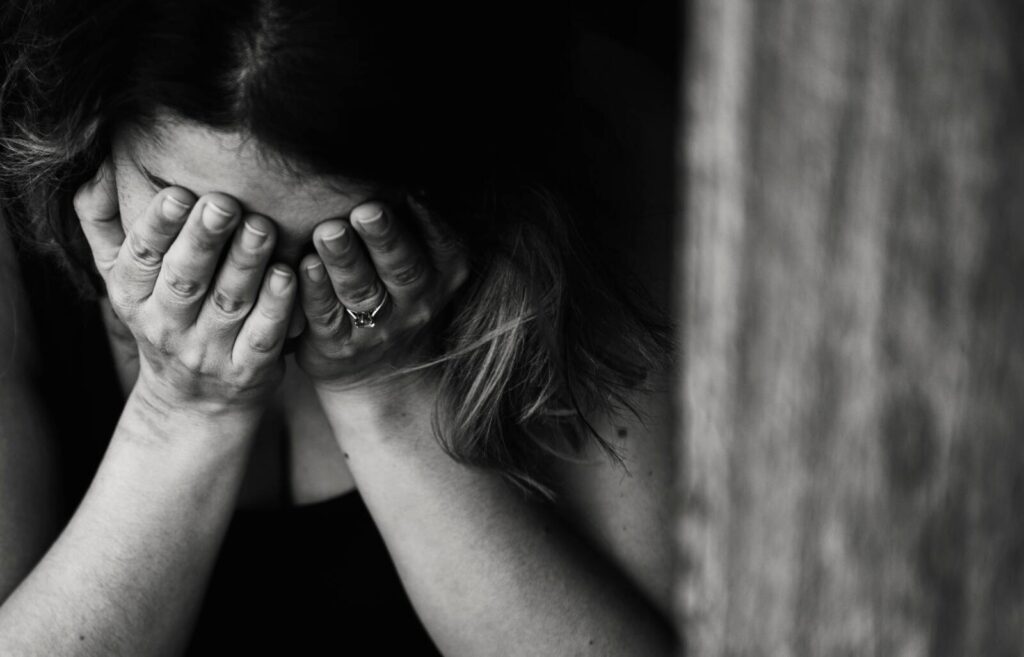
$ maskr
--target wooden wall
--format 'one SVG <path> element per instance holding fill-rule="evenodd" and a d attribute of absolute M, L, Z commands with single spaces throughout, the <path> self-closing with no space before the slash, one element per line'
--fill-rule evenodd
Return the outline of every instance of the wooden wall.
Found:
<path fill-rule="evenodd" d="M 677 245 L 680 336 L 684 349 L 678 387 L 680 395 L 678 620 L 690 655 L 1000 656 L 1024 654 L 1024 55 L 1024 2 L 1010 0 L 694 0 L 686 5 L 680 174 L 683 181 Z"/>

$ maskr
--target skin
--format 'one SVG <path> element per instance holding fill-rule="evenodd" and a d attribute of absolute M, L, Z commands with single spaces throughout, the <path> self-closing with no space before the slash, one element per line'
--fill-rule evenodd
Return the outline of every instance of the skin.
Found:
<path fill-rule="evenodd" d="M 75 200 L 109 296 L 111 324 L 136 343 L 121 350 L 138 361 L 126 409 L 95 483 L 65 533 L 0 611 L 0 652 L 46 645 L 46 654 L 105 654 L 114 646 L 129 655 L 172 654 L 187 632 L 258 434 L 260 413 L 285 375 L 304 379 L 309 396 L 277 398 L 295 417 L 319 406 L 333 448 L 348 455 L 346 475 L 358 486 L 425 625 L 445 655 L 661 655 L 670 653 L 668 572 L 669 420 L 665 396 L 636 393 L 642 420 L 598 413 L 595 428 L 618 442 L 628 470 L 595 453 L 549 466 L 560 483 L 558 506 L 528 500 L 496 475 L 460 466 L 443 453 L 431 433 L 431 414 L 438 389 L 429 372 L 403 377 L 383 376 L 418 357 L 431 321 L 467 276 L 463 253 L 423 209 L 409 202 L 397 213 L 395 191 L 293 175 L 262 158 L 255 143 L 241 136 L 168 120 L 158 134 L 123 133 L 114 141 L 112 160 Z M 344 309 L 371 310 L 387 290 L 389 298 L 375 329 L 355 328 Z M 281 352 L 285 336 L 302 326 L 292 372 Z M 166 609 L 157 623 L 149 613 Z"/>
<path fill-rule="evenodd" d="M 242 201 L 242 209 L 259 228 L 270 233 L 270 259 L 295 270 L 311 240 L 313 229 L 327 219 L 347 217 L 357 204 L 377 195 L 389 196 L 386 190 L 351 182 L 304 177 L 300 179 L 278 167 L 268 166 L 259 150 L 242 136 L 206 130 L 168 118 L 155 133 L 128 128 L 117 133 L 113 142 L 111 160 L 118 212 L 123 230 L 128 231 L 157 192 L 173 182 L 184 192 L 198 197 L 215 191 Z M 268 401 L 272 412 L 290 427 L 289 461 L 291 490 L 281 492 L 278 478 L 279 438 L 266 429 L 254 440 L 253 453 L 243 481 L 239 506 L 254 507 L 276 504 L 284 495 L 299 503 L 313 503 L 355 488 L 343 457 L 314 398 L 308 378 L 303 375 L 292 358 L 285 359 L 285 384 Z M 138 374 L 138 351 L 133 337 L 105 303 L 107 324 L 124 389 L 130 391 Z M 304 318 L 298 305 L 293 306 L 289 334 L 303 330 Z"/>
<path fill-rule="evenodd" d="M 286 386 L 280 387 L 269 403 L 294 430 L 290 432 L 290 498 L 309 504 L 350 490 L 356 486 L 313 392 L 310 377 L 334 386 L 344 385 L 341 368 L 351 370 L 349 384 L 374 373 L 375 369 L 403 360 L 397 353 L 415 343 L 398 339 L 385 340 L 382 331 L 338 334 L 348 328 L 340 302 L 352 310 L 373 310 L 382 294 L 382 282 L 367 257 L 356 257 L 365 252 L 356 233 L 374 241 L 358 221 L 350 221 L 353 210 L 372 198 L 401 203 L 402 195 L 395 190 L 336 178 L 299 176 L 268 161 L 257 145 L 242 135 L 217 132 L 166 117 L 155 132 L 124 128 L 114 139 L 111 159 L 120 223 L 126 234 L 158 192 L 172 182 L 185 195 L 223 194 L 239 201 L 244 218 L 270 233 L 270 259 L 300 272 L 311 295 L 309 313 L 312 318 L 336 323 L 320 331 L 324 321 L 313 321 L 295 356 L 285 359 Z M 391 289 L 393 302 L 382 310 L 389 320 L 386 330 L 411 335 L 424 326 L 464 278 L 465 270 L 454 258 L 453 243 L 435 229 L 420 210 L 418 228 L 439 258 L 432 263 L 443 277 L 437 289 L 405 289 L 398 283 L 410 272 L 409 243 L 402 240 L 388 257 L 394 266 Z M 243 502 L 250 505 L 273 503 L 282 496 L 268 482 L 278 472 L 276 436 L 262 436 L 253 448 L 256 452 L 243 485 Z M 108 312 L 108 326 L 125 389 L 130 390 L 137 375 L 137 350 L 133 336 Z M 304 274 L 325 260 L 334 280 L 340 280 L 337 297 L 331 296 L 329 280 L 318 285 Z M 303 329 L 307 316 L 296 303 L 290 323 L 290 336 Z M 333 255 L 322 238 L 340 232 L 343 253 Z M 356 359 L 323 358 L 337 349 L 356 352 Z M 327 255 L 323 260 L 303 256 L 312 246 Z M 384 206 L 371 203 L 359 210 L 369 217 Z M 399 315 L 391 312 L 398 304 L 409 311 Z"/>

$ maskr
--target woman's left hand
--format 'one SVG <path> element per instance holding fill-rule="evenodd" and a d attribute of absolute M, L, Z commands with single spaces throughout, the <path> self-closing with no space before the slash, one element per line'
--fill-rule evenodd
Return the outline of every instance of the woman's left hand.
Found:
<path fill-rule="evenodd" d="M 317 226 L 312 237 L 317 254 L 309 254 L 300 265 L 300 302 L 308 323 L 295 355 L 299 364 L 320 390 L 345 391 L 369 384 L 402 367 L 414 363 L 429 345 L 429 327 L 468 276 L 468 265 L 460 245 L 445 232 L 421 205 L 409 198 L 408 207 L 423 229 L 418 232 L 403 223 L 399 215 L 380 202 L 368 202 L 352 210 L 348 220 L 331 220 Z"/>

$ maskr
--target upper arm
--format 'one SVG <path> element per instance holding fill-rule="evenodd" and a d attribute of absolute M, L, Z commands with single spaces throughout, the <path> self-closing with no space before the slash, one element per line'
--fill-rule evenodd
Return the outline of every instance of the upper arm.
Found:
<path fill-rule="evenodd" d="M 673 525 L 672 418 L 669 392 L 665 390 L 637 395 L 635 402 L 641 418 L 626 414 L 598 419 L 594 426 L 597 431 L 616 447 L 623 463 L 618 463 L 596 446 L 588 447 L 582 461 L 562 461 L 554 466 L 558 507 L 577 530 L 616 565 L 666 616 L 670 611 L 672 586 L 672 529 Z"/>
<path fill-rule="evenodd" d="M 4 600 L 31 569 L 53 540 L 57 525 L 56 468 L 52 438 L 48 431 L 33 384 L 34 367 L 32 332 L 29 325 L 26 299 L 12 245 L 3 224 L 0 220 L 0 603 Z"/>

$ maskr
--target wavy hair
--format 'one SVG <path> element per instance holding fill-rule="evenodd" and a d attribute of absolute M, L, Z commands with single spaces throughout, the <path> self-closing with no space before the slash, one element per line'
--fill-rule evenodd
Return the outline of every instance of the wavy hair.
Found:
<path fill-rule="evenodd" d="M 570 454 L 592 440 L 614 455 L 612 445 L 587 420 L 597 411 L 629 409 L 628 397 L 671 352 L 668 325 L 639 292 L 606 273 L 578 221 L 599 211 L 577 160 L 584 132 L 599 130 L 568 94 L 567 15 L 555 2 L 448 14 L 429 3 L 346 2 L 315 0 L 8 0 L 0 15 L 4 74 L 0 94 L 0 200 L 19 237 L 52 254 L 85 290 L 102 291 L 70 203 L 74 190 L 91 175 L 109 151 L 110 135 L 121 125 L 149 126 L 163 112 L 217 129 L 244 131 L 279 161 L 299 165 L 303 171 L 402 185 L 464 241 L 470 252 L 472 276 L 453 304 L 440 336 L 440 357 L 422 365 L 440 373 L 440 393 L 433 429 L 447 452 L 462 463 L 495 469 L 528 490 L 548 492 L 538 464 L 547 454 Z"/>

